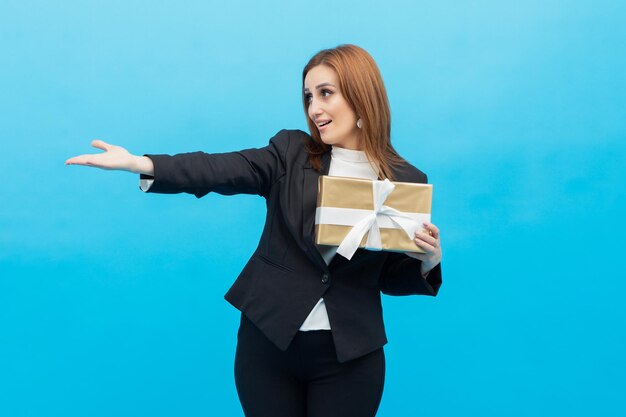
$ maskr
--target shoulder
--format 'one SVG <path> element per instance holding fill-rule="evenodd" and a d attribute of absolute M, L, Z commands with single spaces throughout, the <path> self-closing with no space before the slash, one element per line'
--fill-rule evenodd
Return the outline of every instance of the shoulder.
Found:
<path fill-rule="evenodd" d="M 282 129 L 273 136 L 270 140 L 270 144 L 273 144 L 285 158 L 285 159 L 299 162 L 303 165 L 307 159 L 306 144 L 313 140 L 309 134 L 301 130 Z"/>
<path fill-rule="evenodd" d="M 428 181 L 427 175 L 422 171 L 407 161 L 403 157 L 402 163 L 393 166 L 393 170 L 395 175 L 395 181 L 402 182 L 406 182 L 427 183 Z"/>
<path fill-rule="evenodd" d="M 307 133 L 301 130 L 282 129 L 273 136 L 269 141 L 285 147 L 288 145 L 300 147 L 304 147 L 308 141 L 312 140 L 311 136 Z"/>

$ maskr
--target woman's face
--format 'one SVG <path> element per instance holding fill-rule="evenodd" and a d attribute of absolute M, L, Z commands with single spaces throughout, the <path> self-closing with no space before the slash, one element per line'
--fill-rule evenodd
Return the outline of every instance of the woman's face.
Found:
<path fill-rule="evenodd" d="M 304 93 L 305 99 L 308 103 L 308 115 L 317 127 L 323 142 L 329 145 L 358 150 L 360 149 L 358 137 L 359 129 L 356 125 L 358 117 L 344 97 L 339 89 L 339 81 L 336 72 L 330 67 L 323 65 L 318 65 L 309 70 L 304 81 Z"/>

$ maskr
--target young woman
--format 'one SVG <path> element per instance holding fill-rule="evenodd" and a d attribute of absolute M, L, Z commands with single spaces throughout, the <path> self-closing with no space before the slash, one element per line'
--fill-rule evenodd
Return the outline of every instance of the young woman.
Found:
<path fill-rule="evenodd" d="M 377 65 L 368 53 L 355 45 L 342 45 L 336 48 L 319 51 L 303 70 L 303 102 L 310 134 L 296 130 L 281 130 L 263 148 L 216 154 L 197 152 L 174 155 L 133 156 L 123 148 L 94 140 L 91 145 L 106 152 L 69 158 L 66 163 L 139 173 L 142 191 L 161 193 L 191 193 L 200 198 L 211 191 L 226 195 L 239 193 L 258 194 L 267 200 L 266 222 L 259 245 L 224 298 L 242 312 L 235 363 L 235 381 L 245 416 L 290 417 L 309 416 L 371 417 L 375 415 L 382 395 L 385 370 L 383 346 L 387 342 L 383 322 L 380 293 L 395 295 L 419 294 L 435 296 L 441 284 L 441 252 L 439 230 L 434 224 L 425 224 L 423 230 L 415 234 L 415 245 L 423 250 L 423 254 L 358 250 L 349 261 L 336 253 L 336 247 L 315 245 L 313 236 L 318 177 L 324 175 L 425 183 L 426 175 L 400 157 L 390 143 L 390 115 L 386 92 Z"/>

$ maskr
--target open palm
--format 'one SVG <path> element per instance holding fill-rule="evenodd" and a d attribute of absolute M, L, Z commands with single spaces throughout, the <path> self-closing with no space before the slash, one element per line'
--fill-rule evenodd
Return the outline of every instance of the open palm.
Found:
<path fill-rule="evenodd" d="M 135 156 L 131 154 L 123 147 L 112 145 L 100 140 L 93 140 L 91 144 L 94 147 L 105 151 L 106 152 L 95 154 L 84 154 L 67 159 L 65 165 L 82 165 L 95 167 L 108 170 L 117 170 L 134 171 L 135 161 Z"/>

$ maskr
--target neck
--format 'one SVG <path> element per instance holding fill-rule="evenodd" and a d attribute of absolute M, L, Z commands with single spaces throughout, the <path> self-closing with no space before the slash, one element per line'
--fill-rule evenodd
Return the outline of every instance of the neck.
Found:
<path fill-rule="evenodd" d="M 359 146 L 359 142 L 356 140 L 351 140 L 353 141 L 348 141 L 340 143 L 335 144 L 331 145 L 334 147 L 352 150 L 362 151 L 365 149 L 363 149 Z"/>

